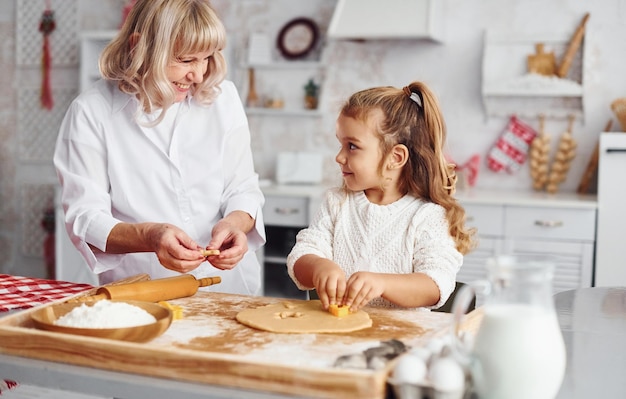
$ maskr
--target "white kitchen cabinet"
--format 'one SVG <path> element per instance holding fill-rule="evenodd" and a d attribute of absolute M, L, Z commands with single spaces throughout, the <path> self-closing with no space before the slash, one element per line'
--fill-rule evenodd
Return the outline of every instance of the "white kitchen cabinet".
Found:
<path fill-rule="evenodd" d="M 465 257 L 464 264 L 456 279 L 465 282 L 486 278 L 485 264 L 489 257 L 500 254 L 545 256 L 554 261 L 556 267 L 553 284 L 554 293 L 581 287 L 590 287 L 593 282 L 593 274 L 597 204 L 595 197 L 563 194 L 552 195 L 540 193 L 524 192 L 516 193 L 481 192 L 468 195 L 459 194 L 459 200 L 466 210 L 468 225 L 477 228 L 479 247 Z M 481 305 L 483 298 L 479 296 L 476 303 Z"/>
<path fill-rule="evenodd" d="M 626 241 L 623 234 L 626 221 L 624 206 L 626 202 L 626 186 L 624 182 L 624 172 L 626 168 L 626 132 L 605 132 L 600 134 L 598 178 L 598 228 L 597 237 L 598 241 L 596 255 L 595 286 L 626 286 Z"/>

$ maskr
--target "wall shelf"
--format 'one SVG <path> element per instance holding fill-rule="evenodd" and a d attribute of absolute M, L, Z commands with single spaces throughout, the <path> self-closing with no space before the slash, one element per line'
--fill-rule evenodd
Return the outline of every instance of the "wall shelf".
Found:
<path fill-rule="evenodd" d="M 246 106 L 246 112 L 247 116 L 288 117 L 309 117 L 316 118 L 324 116 L 319 108 L 315 109 L 304 108 L 304 87 L 310 79 L 320 86 L 320 91 L 324 79 L 325 65 L 319 61 L 278 61 L 269 63 L 241 63 L 241 69 L 254 71 L 254 88 L 259 98 L 258 104 L 264 104 L 265 100 L 273 97 L 282 99 L 284 108 L 277 108 L 258 106 Z M 250 87 L 250 76 L 249 72 L 242 91 L 242 98 L 248 98 Z M 298 85 L 294 85 L 293 82 L 302 82 Z"/>
<path fill-rule="evenodd" d="M 577 53 L 568 74 L 563 78 L 528 73 L 527 64 L 527 57 L 535 53 L 535 44 L 543 42 L 548 52 L 553 52 L 558 64 L 570 40 L 569 35 L 539 34 L 517 35 L 507 32 L 485 31 L 482 73 L 482 95 L 486 116 L 506 117 L 513 114 L 535 118 L 541 114 L 548 118 L 562 119 L 572 115 L 581 120 L 584 118 L 584 41 Z"/>

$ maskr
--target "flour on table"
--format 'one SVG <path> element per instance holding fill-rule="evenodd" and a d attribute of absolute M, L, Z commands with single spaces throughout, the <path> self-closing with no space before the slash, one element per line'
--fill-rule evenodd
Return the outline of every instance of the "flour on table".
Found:
<path fill-rule="evenodd" d="M 54 324 L 59 326 L 81 328 L 119 328 L 140 326 L 155 323 L 156 321 L 155 317 L 140 307 L 123 302 L 114 302 L 107 300 L 100 300 L 92 306 L 86 304 L 76 307 L 66 314 L 55 321 Z"/>

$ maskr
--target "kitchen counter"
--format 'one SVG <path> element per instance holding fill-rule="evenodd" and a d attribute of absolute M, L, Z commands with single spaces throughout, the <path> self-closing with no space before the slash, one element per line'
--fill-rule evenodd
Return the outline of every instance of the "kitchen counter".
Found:
<path fill-rule="evenodd" d="M 530 190 L 507 190 L 471 188 L 458 190 L 454 196 L 463 204 L 489 204 L 523 206 L 569 207 L 576 208 L 597 209 L 597 195 L 560 192 L 552 194 Z M 261 188 L 265 195 L 275 196 L 304 197 L 320 200 L 329 186 L 317 185 L 279 185 L 266 181 Z"/>

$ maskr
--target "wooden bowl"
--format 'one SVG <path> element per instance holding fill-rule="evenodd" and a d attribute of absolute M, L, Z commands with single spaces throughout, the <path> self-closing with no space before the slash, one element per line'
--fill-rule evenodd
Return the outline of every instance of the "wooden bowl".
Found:
<path fill-rule="evenodd" d="M 82 305 L 93 306 L 94 302 L 87 302 L 65 303 L 48 306 L 33 313 L 31 317 L 36 328 L 49 331 L 94 337 L 135 342 L 147 342 L 157 337 L 166 331 L 170 326 L 172 319 L 172 311 L 162 306 L 155 303 L 138 301 L 118 301 L 112 300 L 112 302 L 125 302 L 132 305 L 138 306 L 154 316 L 157 321 L 150 324 L 131 327 L 115 328 L 78 328 L 55 325 L 54 322 L 59 318 L 68 313 L 74 308 Z"/>

